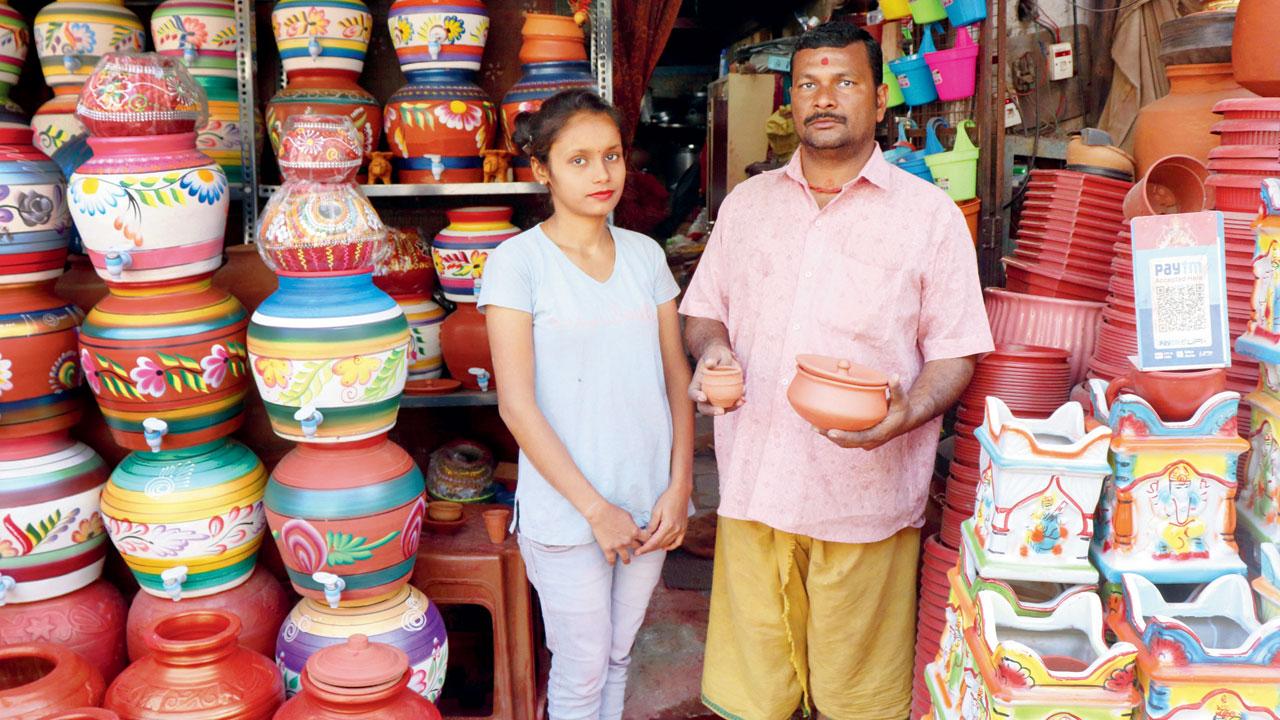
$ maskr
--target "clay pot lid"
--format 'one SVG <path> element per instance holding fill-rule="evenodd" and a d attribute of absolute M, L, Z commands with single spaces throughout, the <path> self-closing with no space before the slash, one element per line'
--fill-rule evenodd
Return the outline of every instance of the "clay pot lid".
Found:
<path fill-rule="evenodd" d="M 306 661 L 305 670 L 313 683 L 327 691 L 339 694 L 361 695 L 385 690 L 396 686 L 402 681 L 409 666 L 407 655 L 399 649 L 387 644 L 370 642 L 366 635 L 354 634 L 344 643 L 325 648 L 317 652 Z"/>
<path fill-rule="evenodd" d="M 875 369 L 853 363 L 847 360 L 825 356 L 805 354 L 797 356 L 796 361 L 799 368 L 807 373 L 842 384 L 859 387 L 874 388 L 886 387 L 889 382 L 888 376 Z"/>
<path fill-rule="evenodd" d="M 1213 113 L 1222 114 L 1234 112 L 1280 112 L 1280 98 L 1258 97 L 1247 97 L 1243 98 L 1231 98 L 1219 101 L 1213 108 Z"/>

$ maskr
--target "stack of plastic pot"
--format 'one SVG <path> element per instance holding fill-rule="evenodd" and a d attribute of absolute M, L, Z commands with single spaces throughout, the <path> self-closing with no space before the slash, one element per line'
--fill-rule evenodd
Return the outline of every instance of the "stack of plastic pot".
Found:
<path fill-rule="evenodd" d="M 278 159 L 286 181 L 263 210 L 257 242 L 265 262 L 279 275 L 279 288 L 255 310 L 247 336 L 253 373 L 275 434 L 299 444 L 273 469 L 266 492 L 266 515 L 295 591 L 304 596 L 279 632 L 276 655 L 290 693 L 297 692 L 299 675 L 310 653 L 358 633 L 400 648 L 409 656 L 416 690 L 433 701 L 443 685 L 447 643 L 439 613 L 408 581 L 414 568 L 426 506 L 423 475 L 409 455 L 386 437 L 395 424 L 410 362 L 410 328 L 398 303 L 373 284 L 373 269 L 387 250 L 387 230 L 354 181 L 362 159 L 362 137 L 350 120 L 340 116 L 298 114 L 285 122 Z"/>

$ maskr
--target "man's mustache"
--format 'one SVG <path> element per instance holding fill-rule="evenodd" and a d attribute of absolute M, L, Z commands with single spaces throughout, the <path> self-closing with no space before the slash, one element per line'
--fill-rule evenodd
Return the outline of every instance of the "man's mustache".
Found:
<path fill-rule="evenodd" d="M 810 125 L 820 120 L 832 120 L 843 124 L 847 124 L 847 119 L 843 116 L 827 113 L 817 113 L 806 118 L 804 122 L 806 126 Z"/>

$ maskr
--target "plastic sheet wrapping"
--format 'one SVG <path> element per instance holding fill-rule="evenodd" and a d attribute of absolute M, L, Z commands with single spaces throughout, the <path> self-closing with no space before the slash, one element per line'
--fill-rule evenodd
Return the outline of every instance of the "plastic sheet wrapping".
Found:
<path fill-rule="evenodd" d="M 181 61 L 154 53 L 110 53 L 101 60 L 82 88 L 76 108 L 76 115 L 93 136 L 103 137 L 148 136 L 167 134 L 190 133 L 205 125 L 208 119 L 208 103 L 203 89 L 197 84 Z"/>

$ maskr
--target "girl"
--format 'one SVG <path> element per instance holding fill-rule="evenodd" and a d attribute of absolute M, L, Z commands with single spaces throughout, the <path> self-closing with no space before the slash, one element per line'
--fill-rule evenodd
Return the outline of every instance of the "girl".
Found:
<path fill-rule="evenodd" d="M 537 113 L 517 116 L 514 141 L 529 155 L 535 180 L 550 187 L 555 212 L 546 222 L 504 242 L 487 259 L 478 305 L 486 314 L 502 417 L 521 447 L 515 512 L 519 543 L 530 580 L 538 592 L 552 661 L 548 702 L 550 720 L 615 720 L 621 717 L 630 651 L 667 552 L 681 544 L 686 526 L 692 482 L 693 407 L 686 394 L 691 375 L 681 341 L 675 302 L 678 290 L 660 246 L 647 236 L 608 225 L 608 217 L 620 199 L 626 174 L 618 117 L 614 109 L 590 91 L 574 90 L 552 96 Z"/>

